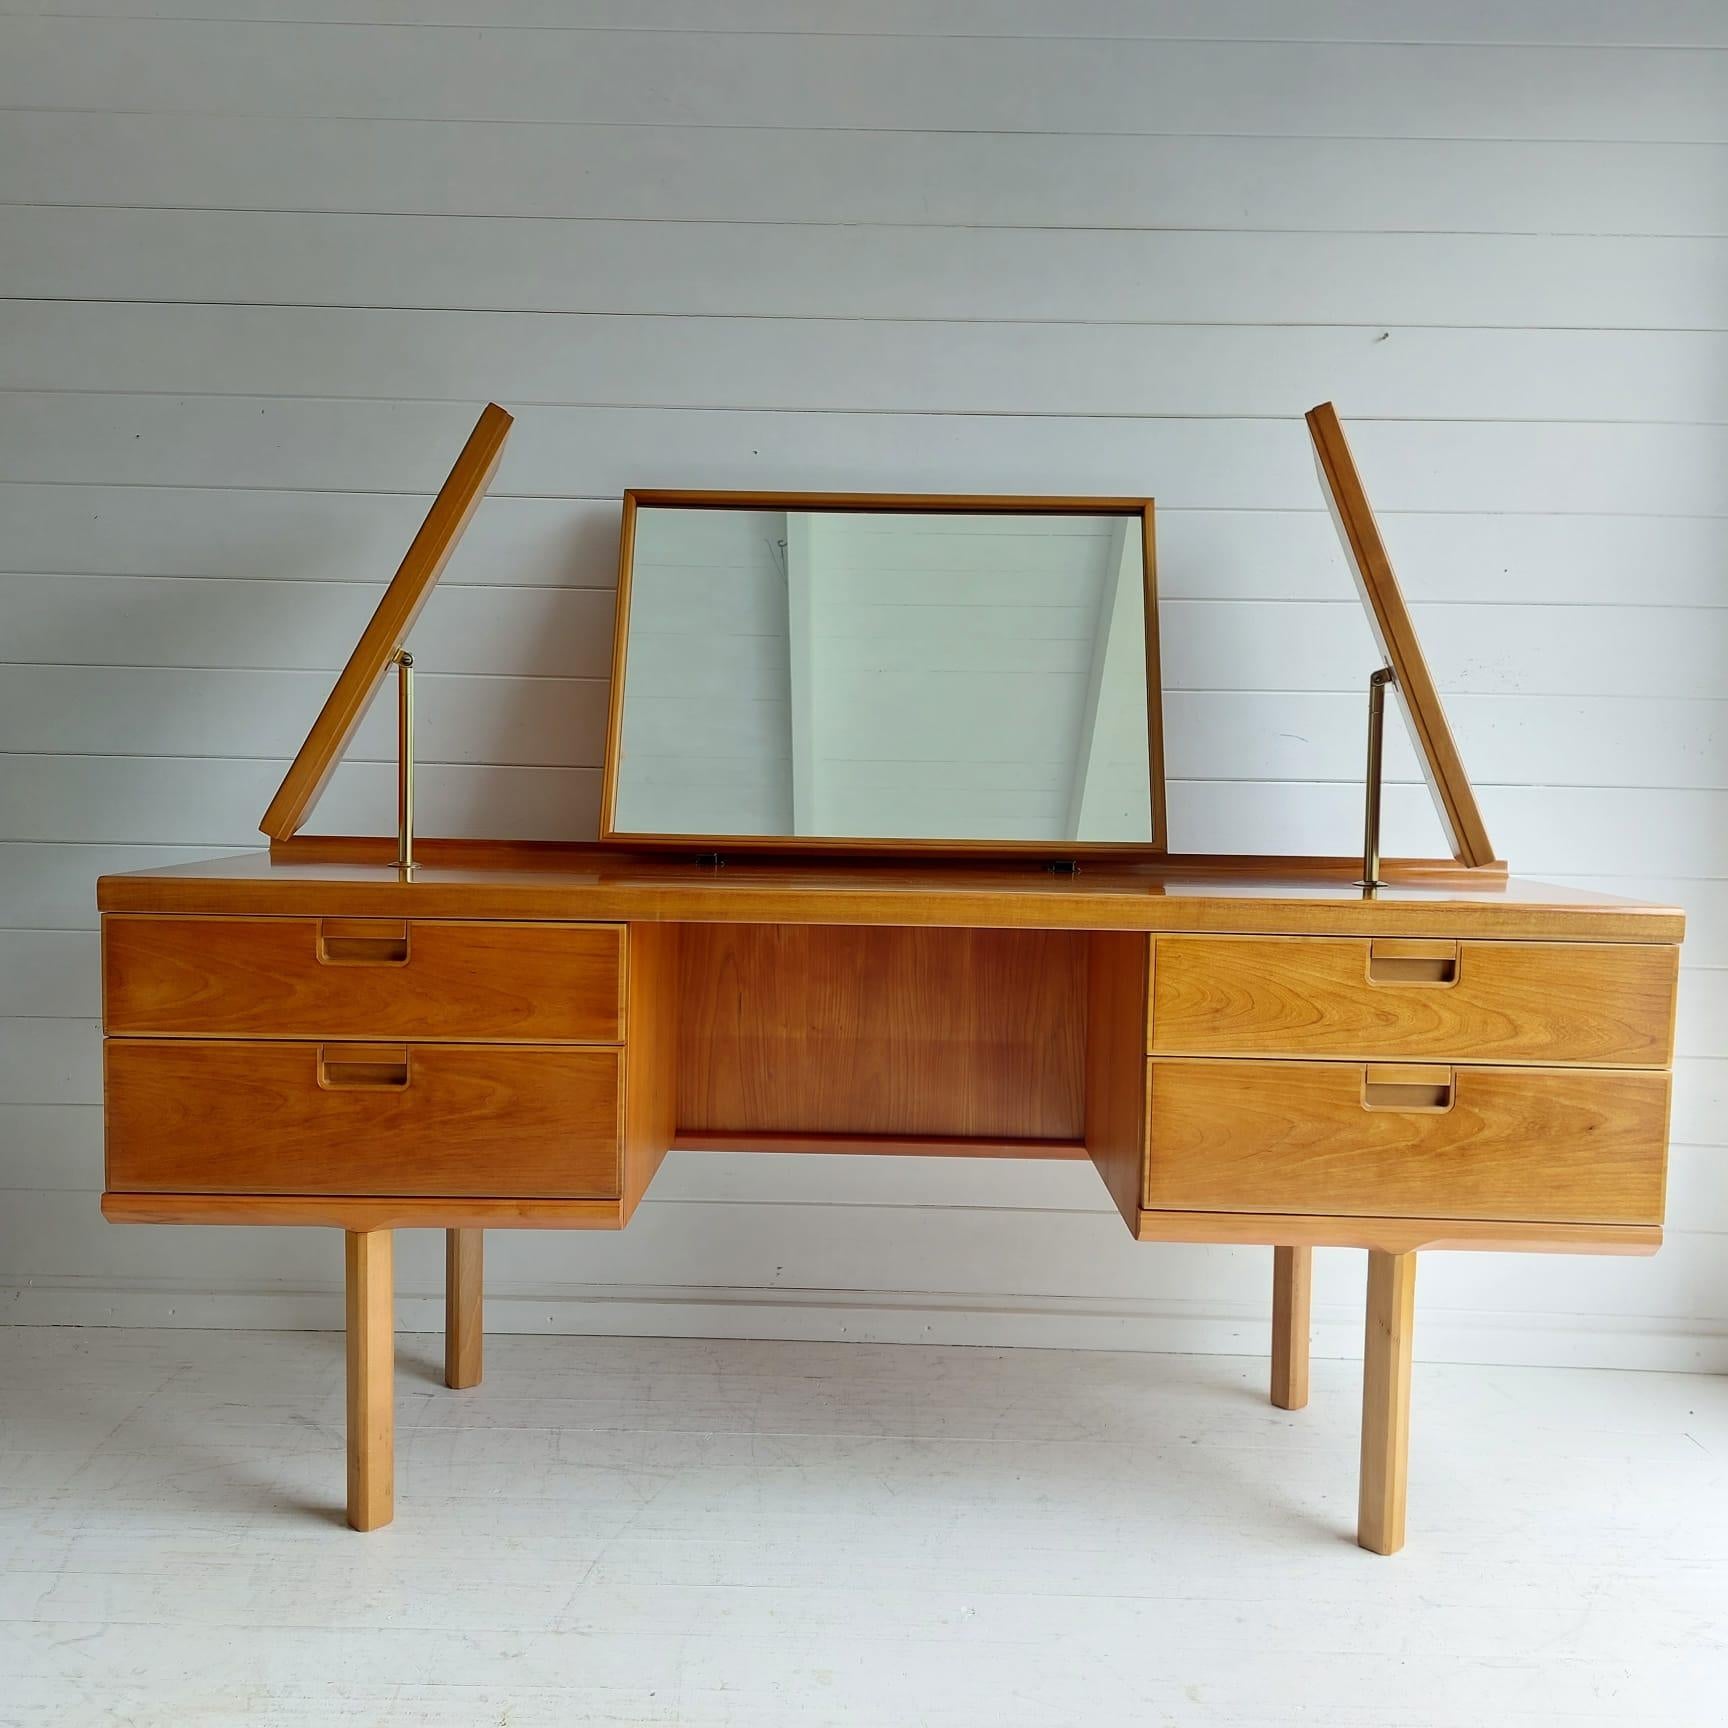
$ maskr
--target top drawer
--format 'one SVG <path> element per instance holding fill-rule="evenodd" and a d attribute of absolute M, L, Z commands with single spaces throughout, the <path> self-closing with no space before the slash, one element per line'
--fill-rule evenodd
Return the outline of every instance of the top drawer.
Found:
<path fill-rule="evenodd" d="M 1164 937 L 1155 942 L 1148 1048 L 1152 1054 L 1364 1058 L 1397 1056 L 1448 1061 L 1663 1067 L 1670 1061 L 1678 953 L 1674 946 L 1286 937 Z"/>
<path fill-rule="evenodd" d="M 105 1030 L 114 1036 L 130 1034 L 350 1039 L 393 1038 L 617 1043 L 621 1038 L 623 969 L 622 925 L 298 918 L 242 919 L 109 914 L 103 921 Z"/>

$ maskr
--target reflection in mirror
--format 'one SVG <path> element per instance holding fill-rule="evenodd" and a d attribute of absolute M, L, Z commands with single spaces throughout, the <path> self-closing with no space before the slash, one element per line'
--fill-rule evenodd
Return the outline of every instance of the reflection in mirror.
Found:
<path fill-rule="evenodd" d="M 1151 845 L 1152 828 L 1146 614 L 1147 574 L 1140 514 L 1004 514 L 642 506 L 635 513 L 610 833 L 620 835 Z"/>

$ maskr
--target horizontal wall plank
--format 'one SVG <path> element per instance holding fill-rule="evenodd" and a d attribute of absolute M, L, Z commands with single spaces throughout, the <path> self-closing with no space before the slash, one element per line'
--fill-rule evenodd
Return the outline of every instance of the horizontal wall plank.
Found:
<path fill-rule="evenodd" d="M 78 930 L 96 927 L 95 881 L 103 873 L 143 870 L 210 857 L 216 849 L 179 845 L 35 844 L 8 838 L 0 841 L 0 928 Z"/>
<path fill-rule="evenodd" d="M 0 795 L 8 804 L 12 837 L 30 840 L 186 844 L 217 850 L 255 844 L 258 821 L 280 780 L 285 764 L 259 760 L 0 756 Z M 597 769 L 540 769 L 434 764 L 417 774 L 417 827 L 423 835 L 590 840 L 596 834 L 600 775 Z M 387 834 L 395 832 L 395 764 L 349 761 L 337 770 L 307 830 L 324 833 Z"/>
<path fill-rule="evenodd" d="M 8 665 L 0 677 L 0 736 L 11 751 L 111 755 L 251 757 L 273 761 L 284 773 L 330 691 L 334 671 L 218 670 L 136 666 L 42 665 Z M 599 765 L 604 745 L 609 688 L 605 678 L 447 676 L 426 668 L 417 674 L 416 756 L 419 761 L 527 766 Z M 387 697 L 375 702 L 345 754 L 349 760 L 395 762 L 398 752 L 395 703 Z"/>
<path fill-rule="evenodd" d="M 956 133 L 806 132 L 745 125 L 731 129 L 625 128 L 17 111 L 0 113 L 0 202 L 703 221 L 831 222 L 840 210 L 851 223 L 1723 236 L 1728 150 L 1719 146 L 1402 139 L 1022 136 Z"/>
<path fill-rule="evenodd" d="M 1243 133 L 1299 137 L 1587 139 L 1710 142 L 1728 139 L 1728 66 L 1719 57 L 1627 48 L 1573 50 L 1564 80 L 1546 77 L 1551 57 L 1539 46 L 1428 43 L 1421 78 L 1408 76 L 1408 50 L 1396 44 L 853 36 L 686 31 L 488 33 L 478 28 L 357 28 L 316 24 L 0 17 L 0 104 L 72 109 L 485 121 L 560 121 L 579 114 L 584 125 L 735 126 L 740 115 L 770 116 L 779 127 L 1065 133 Z M 1536 78 L 1545 78 L 1542 101 L 1526 99 Z"/>
<path fill-rule="evenodd" d="M 0 554 L 7 572 L 258 578 L 363 583 L 380 595 L 426 514 L 438 476 L 434 470 L 408 492 L 229 490 L 200 485 L 164 488 L 53 483 L 0 483 L 0 501 L 9 527 Z M 475 584 L 612 587 L 616 576 L 620 506 L 617 498 L 508 498 L 489 496 L 460 541 L 437 591 Z M 1723 542 L 1728 546 L 1728 520 L 1722 521 Z"/>
<path fill-rule="evenodd" d="M 582 404 L 838 412 L 1116 416 L 1144 414 L 1153 402 L 1164 417 L 1274 418 L 1331 398 L 1360 418 L 1728 422 L 1728 335 L 1706 332 L 1055 324 L 990 325 L 879 320 L 646 318 L 572 314 L 26 301 L 0 305 L 0 389 L 469 401 L 494 397 L 516 406 Z M 1004 343 L 1016 356 L 1012 369 L 1000 364 Z"/>
<path fill-rule="evenodd" d="M 1147 38 L 1278 39 L 1396 42 L 1506 42 L 1522 44 L 1728 46 L 1728 26 L 1713 0 L 1644 0 L 1634 9 L 1612 0 L 1455 0 L 1439 12 L 1425 0 L 1305 0 L 1298 13 L 1284 0 L 1212 0 L 1202 9 L 1187 0 L 1068 0 L 1056 10 L 1039 0 L 853 0 L 812 8 L 806 0 L 730 0 L 723 10 L 706 0 L 199 0 L 199 15 L 219 19 L 438 25 L 484 25 L 488 28 L 691 30 L 783 33 Z M 186 16 L 186 0 L 102 0 L 99 6 L 64 0 L 8 0 L 7 14 L 177 18 Z"/>
<path fill-rule="evenodd" d="M 332 672 L 44 664 L 11 664 L 0 679 L 0 734 L 9 753 L 260 758 L 286 767 L 328 692 Z M 1447 713 L 1476 784 L 1588 786 L 1611 784 L 1683 790 L 1728 789 L 1728 703 L 1653 698 L 1484 696 L 1448 695 Z M 1366 709 L 1362 693 L 1189 691 L 1171 687 L 1164 700 L 1166 762 L 1172 776 L 1204 780 L 1358 781 L 1361 774 Z M 541 767 L 598 767 L 604 750 L 608 692 L 606 680 L 441 675 L 428 654 L 422 657 L 416 755 L 421 762 Z M 397 750 L 394 707 L 380 700 L 368 715 L 347 755 L 351 761 L 393 762 Z M 1404 728 L 1394 727 L 1388 737 L 1386 775 L 1393 783 L 1421 778 Z M 1243 678 L 1254 674 L 1253 655 L 1244 654 Z"/>
<path fill-rule="evenodd" d="M 37 1190 L 68 1190 L 84 1194 L 101 1191 L 104 1182 L 103 1121 L 101 1106 L 84 1104 L 11 1104 L 0 1101 L 0 1191 Z"/>
<path fill-rule="evenodd" d="M 223 667 L 244 670 L 335 670 L 341 666 L 377 604 L 378 592 L 371 585 L 133 577 L 41 577 L 0 576 L 0 660 L 54 664 L 114 664 Z M 612 658 L 613 592 L 535 586 L 504 590 L 455 586 L 435 591 L 412 637 L 428 673 L 509 674 L 516 678 L 607 678 Z"/>
<path fill-rule="evenodd" d="M 1323 324 L 1721 329 L 1728 320 L 1718 288 L 1728 270 L 1728 242 L 1718 239 L 1610 235 L 1231 232 L 699 222 L 582 221 L 253 211 L 0 206 L 0 295 L 16 298 L 770 317 L 942 318 L 961 322 L 1054 319 L 1089 324 Z"/>
<path fill-rule="evenodd" d="M 0 576 L 0 661 L 21 664 L 162 666 L 331 672 L 342 663 L 376 602 L 371 588 L 355 584 L 127 577 L 70 577 Z M 1701 704 L 1672 740 L 1678 761 L 1690 757 L 1704 774 L 1717 770 L 1715 700 L 1722 696 L 1721 668 L 1728 663 L 1728 608 L 1576 607 L 1561 605 L 1418 606 L 1416 615 L 1427 656 L 1442 692 L 1488 697 L 1657 698 Z M 1357 691 L 1378 661 L 1361 607 L 1352 597 L 1326 602 L 1165 600 L 1160 608 L 1164 678 L 1167 691 Z M 436 591 L 411 640 L 426 672 L 524 678 L 605 679 L 609 673 L 613 629 L 611 592 L 531 587 L 497 590 L 454 586 Z"/>
<path fill-rule="evenodd" d="M 354 581 L 380 592 L 424 514 L 430 496 L 0 482 L 7 532 L 0 546 L 0 568 L 9 573 L 230 576 L 276 580 Z M 1675 605 L 1728 605 L 1720 571 L 1728 565 L 1728 516 L 1667 518 L 1657 525 L 1642 517 L 1397 512 L 1381 509 L 1379 517 L 1407 596 L 1414 601 Z M 1158 589 L 1164 598 L 1341 599 L 1352 591 L 1335 532 L 1319 501 L 1309 510 L 1181 509 L 1162 502 L 1157 519 Z M 490 497 L 469 527 L 438 590 L 469 585 L 612 587 L 616 573 L 619 506 L 615 499 Z M 1556 569 L 1566 571 L 1564 591 L 1556 593 Z"/>
<path fill-rule="evenodd" d="M 1309 442 L 1294 405 L 1288 420 L 1191 420 L 782 413 L 613 408 L 524 408 L 504 457 L 493 495 L 616 497 L 628 486 L 1145 495 L 1180 508 L 1304 510 L 1315 503 L 1316 484 Z M 8 392 L 0 401 L 0 464 L 14 480 L 146 485 L 416 491 L 445 475 L 479 405 Z M 1474 424 L 1357 421 L 1350 430 L 1376 508 L 1477 513 L 1505 510 L 1660 515 L 1721 515 L 1720 475 L 1728 469 L 1728 427 Z"/>
<path fill-rule="evenodd" d="M 0 1020 L 0 1101 L 17 1105 L 100 1105 L 102 1098 L 101 1032 L 95 1018 L 85 1022 L 48 1018 L 15 1018 Z"/>
<path fill-rule="evenodd" d="M 280 764 L 266 761 L 20 755 L 0 758 L 0 798 L 11 813 L 11 838 L 36 841 L 190 844 L 216 849 L 253 844 L 256 821 L 280 777 Z M 1728 849 L 1728 792 L 1486 786 L 1481 801 L 1496 848 L 1536 878 L 1587 859 L 1606 872 L 1629 875 L 1678 869 L 1708 875 Z M 1356 783 L 1175 782 L 1169 800 L 1172 843 L 1177 850 L 1348 853 L 1360 844 L 1360 789 Z M 433 763 L 419 777 L 420 827 L 427 835 L 590 840 L 596 831 L 599 772 L 590 768 L 505 768 Z M 320 833 L 388 833 L 394 818 L 394 767 L 386 762 L 349 762 L 338 770 L 311 826 Z M 1387 789 L 1384 835 L 1387 855 L 1432 856 L 1442 843 L 1426 788 L 1401 783 Z"/>
<path fill-rule="evenodd" d="M 0 928 L 0 1017 L 39 1017 L 85 1020 L 101 1017 L 101 969 L 98 937 L 96 931 L 29 931 Z"/>

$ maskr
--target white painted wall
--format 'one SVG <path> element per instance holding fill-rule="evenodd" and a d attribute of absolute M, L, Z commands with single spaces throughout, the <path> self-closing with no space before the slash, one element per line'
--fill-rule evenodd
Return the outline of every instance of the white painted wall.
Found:
<path fill-rule="evenodd" d="M 627 484 L 1156 494 L 1176 844 L 1346 850 L 1356 837 L 1365 633 L 1316 490 L 1299 412 L 1328 396 L 1344 411 L 1497 842 L 1520 872 L 1681 901 L 1688 909 L 1668 1245 L 1654 1261 L 1436 1256 L 1424 1267 L 1422 1347 L 1433 1355 L 1728 1365 L 1728 8 L 1716 1 L 1362 0 L 884 0 L 199 0 L 0 4 L 0 1271 L 14 1319 L 332 1324 L 340 1255 L 327 1234 L 119 1229 L 101 1223 L 94 875 L 254 843 L 256 818 L 483 398 L 520 416 L 499 481 L 420 627 L 428 830 L 584 836 L 594 823 L 618 492 Z M 1262 1348 L 1266 1253 L 1132 1246 L 1086 1168 L 676 1156 L 624 1236 L 499 1236 L 491 1256 L 495 1325 Z M 320 812 L 332 828 L 387 829 L 392 781 L 380 715 Z M 1321 1347 L 1353 1347 L 1361 1256 L 1330 1253 L 1319 1269 Z M 434 1241 L 404 1243 L 405 1321 L 431 1322 Z M 1434 844 L 1426 794 L 1405 783 L 1391 797 L 1390 844 Z"/>

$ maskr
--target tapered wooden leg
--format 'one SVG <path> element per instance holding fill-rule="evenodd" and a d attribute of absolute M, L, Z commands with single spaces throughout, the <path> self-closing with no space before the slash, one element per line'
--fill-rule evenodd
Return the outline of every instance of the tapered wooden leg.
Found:
<path fill-rule="evenodd" d="M 1308 1403 L 1312 1251 L 1306 1247 L 1276 1247 L 1274 1253 L 1271 1359 L 1271 1403 L 1286 1410 L 1299 1410 Z"/>
<path fill-rule="evenodd" d="M 389 1230 L 345 1233 L 347 1348 L 347 1511 L 349 1524 L 357 1531 L 371 1531 L 389 1523 L 393 1517 L 394 1444 L 393 1439 L 393 1236 Z"/>
<path fill-rule="evenodd" d="M 1370 1251 L 1368 1257 L 1358 1542 L 1365 1549 L 1385 1556 L 1403 1547 L 1405 1531 L 1416 1254 Z"/>
<path fill-rule="evenodd" d="M 479 1229 L 451 1229 L 446 1231 L 446 1343 L 445 1364 L 446 1386 L 464 1389 L 479 1384 L 482 1377 L 483 1333 L 483 1231 Z"/>

